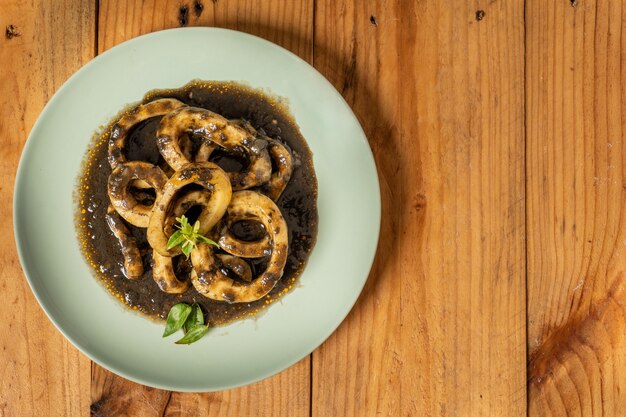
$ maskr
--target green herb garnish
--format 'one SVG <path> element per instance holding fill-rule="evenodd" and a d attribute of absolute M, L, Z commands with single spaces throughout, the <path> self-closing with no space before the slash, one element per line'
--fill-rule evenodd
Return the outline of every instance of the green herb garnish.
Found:
<path fill-rule="evenodd" d="M 185 215 L 175 219 L 180 223 L 176 227 L 178 228 L 170 237 L 167 244 L 167 250 L 171 249 L 177 246 L 180 246 L 183 253 L 188 257 L 196 246 L 198 242 L 202 242 L 216 246 L 220 246 L 217 243 L 199 233 L 200 224 L 197 220 L 193 226 L 190 225 Z"/>
<path fill-rule="evenodd" d="M 207 325 L 196 325 L 187 332 L 184 337 L 174 343 L 178 344 L 190 344 L 200 339 L 207 333 L 209 329 Z"/>
<path fill-rule="evenodd" d="M 204 315 L 199 305 L 195 303 L 191 306 L 184 303 L 178 303 L 171 308 L 167 318 L 166 327 L 163 337 L 169 336 L 182 328 L 186 335 L 174 343 L 179 344 L 190 344 L 200 339 L 209 331 L 209 326 L 204 324 Z"/>
<path fill-rule="evenodd" d="M 189 332 L 192 328 L 198 325 L 204 325 L 204 317 L 201 309 L 198 304 L 192 304 L 192 310 L 184 324 L 183 329 L 185 333 Z"/>
<path fill-rule="evenodd" d="M 163 337 L 167 337 L 182 328 L 192 310 L 192 307 L 184 303 L 180 303 L 173 306 L 169 311 L 166 323 L 166 327 L 163 334 Z"/>

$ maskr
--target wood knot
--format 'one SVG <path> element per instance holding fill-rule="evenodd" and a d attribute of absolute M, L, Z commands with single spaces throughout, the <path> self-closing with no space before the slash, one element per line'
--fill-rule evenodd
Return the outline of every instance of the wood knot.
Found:
<path fill-rule="evenodd" d="M 204 7 L 204 6 L 200 0 L 196 0 L 194 4 L 194 13 L 197 19 L 202 14 Z"/>
<path fill-rule="evenodd" d="M 106 401 L 107 400 L 103 397 L 98 400 L 94 402 L 90 405 L 90 417 L 99 417 L 103 415 L 101 411 L 104 405 Z"/>
<path fill-rule="evenodd" d="M 376 27 L 378 26 L 377 21 L 375 17 L 376 16 L 371 15 L 369 21 L 370 19 L 370 23 L 374 26 Z"/>
<path fill-rule="evenodd" d="M 486 14 L 484 10 L 477 10 L 475 14 L 476 21 L 479 21 L 483 20 Z"/>
<path fill-rule="evenodd" d="M 189 9 L 187 5 L 183 5 L 179 7 L 179 12 L 178 21 L 180 26 L 182 27 L 187 26 L 188 22 Z"/>
<path fill-rule="evenodd" d="M 414 197 L 412 206 L 415 211 L 418 212 L 422 211 L 426 206 L 427 202 L 426 197 L 423 193 L 417 193 Z"/>
<path fill-rule="evenodd" d="M 5 33 L 5 37 L 10 40 L 11 39 L 21 36 L 21 32 L 18 29 L 16 25 L 11 24 L 6 26 Z"/>

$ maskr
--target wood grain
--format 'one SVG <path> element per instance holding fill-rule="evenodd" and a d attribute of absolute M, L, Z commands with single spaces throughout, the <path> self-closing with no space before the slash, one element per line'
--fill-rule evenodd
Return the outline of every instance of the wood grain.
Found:
<path fill-rule="evenodd" d="M 0 305 L 0 416 L 194 416 L 518 416 L 528 410 L 529 416 L 622 416 L 626 407 L 626 175 L 626 2 L 605 0 L 473 0 L 467 3 L 449 0 L 307 0 L 300 2 L 240 0 L 62 0 L 0 1 L 0 218 L 10 218 L 15 169 L 26 137 L 44 104 L 70 74 L 93 56 L 129 38 L 164 28 L 201 25 L 227 27 L 255 34 L 282 45 L 313 63 L 337 87 L 357 114 L 369 138 L 379 168 L 384 216 L 377 259 L 362 297 L 338 331 L 310 357 L 271 379 L 239 389 L 209 394 L 173 393 L 137 385 L 93 365 L 62 338 L 38 307 L 18 264 L 11 222 L 0 222 L 0 285 L 5 302 Z M 14 25 L 13 37 L 3 34 L 8 25 Z"/>
<path fill-rule="evenodd" d="M 65 79 L 94 55 L 95 17 L 93 3 L 76 0 L 57 1 L 55 5 L 43 0 L 27 2 L 0 0 L 0 11 L 0 154 L 0 218 L 4 219 L 0 224 L 0 289 L 4 299 L 0 306 L 0 411 L 0 416 L 55 416 L 82 415 L 89 405 L 89 361 L 67 342 L 46 317 L 36 301 L 22 273 L 13 241 L 12 208 L 14 178 L 22 148 L 33 124 L 44 105 Z M 13 24 L 12 36 L 6 36 L 4 29 Z M 65 13 L 57 13 L 60 7 Z"/>
<path fill-rule="evenodd" d="M 262 37 L 282 46 L 309 61 L 312 57 L 313 13 L 313 0 L 307 0 L 287 3 L 277 0 L 256 1 L 252 0 L 227 1 L 196 0 L 151 0 L 143 1 L 121 0 L 100 0 L 99 16 L 98 47 L 100 52 L 128 39 L 147 33 L 164 29 L 187 26 L 214 26 L 238 30 Z"/>
<path fill-rule="evenodd" d="M 313 416 L 522 416 L 526 409 L 524 139 L 524 2 L 378 1 L 320 0 L 316 1 L 314 65 L 343 93 L 364 126 L 376 159 L 380 175 L 384 217 L 378 255 L 363 296 L 342 326 L 313 356 Z"/>
<path fill-rule="evenodd" d="M 102 52 L 123 41 L 142 34 L 162 29 L 183 26 L 217 26 L 240 30 L 263 37 L 281 45 L 309 61 L 312 56 L 312 0 L 286 3 L 278 1 L 206 1 L 202 2 L 157 0 L 144 2 L 117 0 L 100 0 L 99 15 L 98 50 Z M 226 415 L 271 417 L 280 416 L 308 417 L 310 405 L 310 358 L 307 357 L 294 366 L 278 375 L 248 387 L 213 394 L 171 393 L 142 386 L 116 376 L 98 366 L 93 367 L 91 396 L 92 400 L 92 410 L 97 410 L 98 416 L 122 415 L 135 416 L 221 416 Z M 202 4 L 201 8 L 195 4 Z"/>
<path fill-rule="evenodd" d="M 92 401 L 90 409 L 92 417 L 188 417 L 203 416 L 210 417 L 233 416 L 250 417 L 299 416 L 308 417 L 310 402 L 310 359 L 307 357 L 276 376 L 250 386 L 216 393 L 183 393 L 160 390 L 134 383 L 112 373 L 92 363 L 91 396 Z"/>
<path fill-rule="evenodd" d="M 250 386 L 217 393 L 205 393 L 191 394 L 173 392 L 164 417 L 194 417 L 198 416 L 215 417 L 231 416 L 246 417 L 276 417 L 280 416 L 291 417 L 309 417 L 310 401 L 310 357 L 306 357 L 295 365 L 275 376 Z"/>
<path fill-rule="evenodd" d="M 624 291 L 626 262 L 626 150 L 624 143 L 626 112 L 626 5 L 621 1 L 589 0 L 547 2 L 527 0 L 526 67 L 528 230 L 528 347 L 530 355 L 529 410 L 531 416 L 622 416 L 626 407 L 626 295 Z"/>
<path fill-rule="evenodd" d="M 148 387 L 134 383 L 107 371 L 92 362 L 91 393 L 92 402 L 90 406 L 90 417 L 108 417 L 112 416 L 121 417 L 162 417 L 171 397 L 171 392 Z"/>

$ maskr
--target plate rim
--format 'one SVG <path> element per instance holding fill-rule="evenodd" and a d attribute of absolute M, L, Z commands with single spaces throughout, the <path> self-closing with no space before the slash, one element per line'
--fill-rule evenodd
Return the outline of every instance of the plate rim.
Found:
<path fill-rule="evenodd" d="M 380 242 L 380 235 L 382 216 L 382 199 L 376 162 L 368 139 L 358 118 L 345 99 L 330 82 L 312 65 L 297 55 L 280 45 L 261 37 L 244 32 L 225 28 L 197 26 L 197 27 L 174 28 L 155 31 L 132 38 L 118 44 L 92 58 L 69 76 L 55 92 L 42 109 L 29 132 L 21 152 L 15 175 L 13 190 L 12 215 L 14 238 L 19 262 L 25 278 L 39 306 L 61 335 L 90 360 L 109 371 L 130 381 L 154 388 L 179 392 L 215 392 L 250 385 L 275 375 L 293 366 L 325 343 L 345 320 L 356 304 L 371 273 Z M 79 76 L 117 50 L 128 47 L 152 37 L 165 36 L 179 32 L 225 32 L 264 43 L 264 44 L 296 59 L 307 66 L 321 83 L 325 83 L 332 91 L 334 95 L 346 108 L 356 124 L 361 134 L 360 140 L 365 143 L 369 160 L 374 169 L 376 200 L 375 214 L 377 218 L 372 223 L 376 238 L 372 253 L 368 253 L 369 262 L 368 271 L 358 285 L 358 289 L 350 300 L 346 311 L 337 315 L 335 321 L 312 348 L 308 348 L 295 358 L 272 368 L 266 369 L 257 376 L 238 383 L 223 384 L 219 386 L 205 386 L 183 387 L 157 382 L 128 373 L 123 369 L 110 364 L 92 353 L 84 346 L 67 333 L 53 315 L 31 277 L 31 268 L 25 260 L 26 247 L 17 225 L 23 223 L 18 205 L 21 196 L 26 192 L 21 184 L 26 173 L 26 162 L 33 146 L 33 133 L 39 130 L 45 113 L 53 107 L 66 88 Z"/>

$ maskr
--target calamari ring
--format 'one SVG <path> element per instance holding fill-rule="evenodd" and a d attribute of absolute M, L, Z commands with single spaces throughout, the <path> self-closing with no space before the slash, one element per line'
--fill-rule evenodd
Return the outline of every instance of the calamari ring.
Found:
<path fill-rule="evenodd" d="M 248 283 L 236 282 L 221 271 L 216 261 L 214 253 L 209 245 L 202 243 L 190 253 L 194 270 L 191 275 L 191 282 L 199 293 L 211 299 L 225 301 L 230 303 L 249 302 L 257 300 L 269 293 L 282 276 L 288 253 L 288 239 L 287 226 L 279 209 L 273 201 L 265 195 L 252 191 L 240 191 L 233 193 L 228 210 L 232 209 L 238 212 L 245 210 L 249 216 L 257 218 L 265 227 L 272 239 L 272 252 L 266 269 L 259 277 Z"/>
<path fill-rule="evenodd" d="M 212 153 L 217 147 L 218 146 L 209 141 L 206 142 L 202 143 L 194 159 L 195 162 L 201 162 L 208 161 Z"/>
<path fill-rule="evenodd" d="M 273 172 L 269 181 L 262 187 L 264 192 L 273 200 L 276 202 L 286 187 L 291 178 L 293 171 L 293 159 L 291 153 L 286 146 L 277 140 L 269 139 L 268 146 L 270 156 L 278 168 L 276 172 Z"/>
<path fill-rule="evenodd" d="M 245 131 L 254 136 L 259 136 L 268 141 L 268 150 L 269 154 L 278 170 L 272 173 L 268 182 L 261 187 L 263 192 L 275 201 L 277 201 L 289 182 L 293 172 L 293 158 L 291 153 L 288 148 L 279 141 L 260 134 L 255 130 L 249 122 L 239 119 L 235 119 L 230 122 L 243 128 Z M 208 161 L 212 153 L 216 149 L 216 145 L 212 145 L 211 142 L 205 142 L 200 147 L 195 157 L 194 161 Z M 189 153 L 185 148 L 185 142 L 181 139 L 181 148 L 184 155 L 188 157 Z M 236 184 L 238 179 L 233 177 L 233 173 L 228 173 L 231 178 L 231 183 Z"/>
<path fill-rule="evenodd" d="M 111 205 L 109 205 L 105 217 L 107 224 L 114 235 L 118 239 L 121 249 L 124 260 L 123 274 L 129 279 L 135 280 L 141 278 L 144 272 L 142 257 L 137 245 L 136 240 L 129 231 L 119 215 Z"/>
<path fill-rule="evenodd" d="M 204 235 L 222 218 L 231 199 L 232 191 L 229 179 L 225 172 L 218 165 L 209 162 L 189 163 L 173 174 L 163 187 L 162 192 L 158 195 L 149 218 L 147 237 L 150 246 L 161 255 L 170 257 L 180 254 L 182 250 L 178 246 L 170 250 L 166 249 L 169 237 L 165 232 L 166 221 L 176 193 L 183 187 L 189 184 L 198 184 L 211 192 L 211 197 L 199 215 L 200 228 L 199 232 Z"/>
<path fill-rule="evenodd" d="M 153 278 L 154 280 L 162 291 L 171 294 L 177 294 L 184 293 L 189 287 L 189 281 L 182 281 L 177 278 L 172 263 L 172 258 L 160 255 L 157 251 L 153 251 Z"/>
<path fill-rule="evenodd" d="M 238 221 L 243 220 L 253 220 L 258 221 L 258 219 L 250 217 L 247 211 L 243 212 L 241 207 L 228 207 L 229 216 L 221 231 L 217 242 L 223 250 L 234 256 L 245 258 L 258 258 L 271 255 L 272 249 L 272 238 L 266 233 L 261 240 L 249 242 L 241 240 L 234 236 L 230 230 L 231 226 Z"/>
<path fill-rule="evenodd" d="M 174 110 L 162 118 L 157 131 L 157 144 L 162 156 L 173 169 L 178 170 L 190 162 L 181 148 L 179 141 L 184 134 L 198 135 L 204 139 L 235 153 L 245 152 L 250 157 L 250 165 L 246 171 L 228 173 L 234 190 L 239 190 L 261 185 L 269 181 L 271 174 L 271 161 L 267 149 L 267 141 L 256 137 L 236 123 L 232 123 L 220 115 L 205 109 L 189 107 L 183 107 Z"/>
<path fill-rule="evenodd" d="M 244 260 L 238 257 L 232 255 L 226 254 L 218 254 L 214 256 L 216 256 L 221 262 L 223 266 L 227 268 L 235 274 L 244 281 L 248 282 L 252 282 L 252 270 L 249 264 Z"/>
<path fill-rule="evenodd" d="M 206 206 L 210 200 L 211 192 L 203 189 L 204 190 L 196 190 L 188 192 L 176 200 L 170 210 L 170 213 L 166 219 L 165 224 L 164 231 L 166 235 L 170 236 L 175 230 L 176 219 L 186 213 L 192 206 Z"/>
<path fill-rule="evenodd" d="M 108 193 L 111 203 L 117 212 L 127 221 L 135 226 L 143 228 L 147 227 L 153 206 L 148 206 L 140 203 L 133 197 L 129 190 L 132 183 L 136 180 L 142 180 L 155 190 L 157 200 L 160 198 L 161 191 L 167 180 L 167 177 L 160 168 L 149 163 L 141 161 L 132 161 L 117 165 L 110 175 L 108 181 Z"/>
<path fill-rule="evenodd" d="M 113 125 L 109 139 L 108 154 L 108 159 L 111 166 L 114 170 L 119 165 L 127 161 L 123 151 L 126 146 L 126 141 L 128 134 L 132 127 L 143 121 L 153 117 L 162 116 L 177 108 L 187 106 L 178 100 L 174 99 L 158 99 L 145 104 L 140 105 L 134 108 L 124 115 Z"/>

